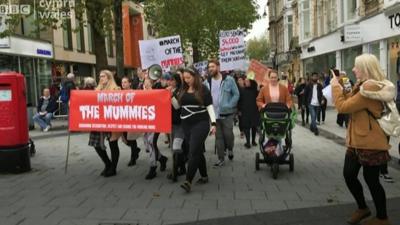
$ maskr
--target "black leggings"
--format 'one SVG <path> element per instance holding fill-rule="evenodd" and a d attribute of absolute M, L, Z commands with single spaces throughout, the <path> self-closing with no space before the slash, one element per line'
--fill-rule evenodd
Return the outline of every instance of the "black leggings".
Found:
<path fill-rule="evenodd" d="M 251 129 L 252 139 L 252 143 L 256 143 L 255 139 L 256 137 L 257 127 L 254 127 L 250 128 L 245 128 L 243 129 L 246 139 L 246 143 L 250 144 L 250 131 Z"/>
<path fill-rule="evenodd" d="M 355 157 L 348 153 L 347 152 L 345 159 L 344 168 L 343 172 L 346 184 L 351 193 L 355 199 L 357 203 L 359 209 L 366 209 L 367 207 L 364 196 L 363 192 L 363 188 L 360 182 L 357 177 L 359 172 L 360 168 L 363 167 L 363 175 L 369 189 L 374 202 L 377 214 L 376 218 L 383 219 L 387 219 L 386 202 L 386 197 L 385 192 L 379 180 L 380 166 L 362 166 Z"/>
<path fill-rule="evenodd" d="M 182 123 L 185 136 L 185 140 L 188 142 L 189 148 L 189 153 L 188 168 L 186 176 L 186 180 L 191 183 L 198 169 L 201 176 L 204 177 L 208 177 L 207 173 L 206 162 L 204 155 L 205 149 L 205 141 L 209 133 L 210 129 L 209 121 L 200 121 L 193 124 L 186 123 Z"/>

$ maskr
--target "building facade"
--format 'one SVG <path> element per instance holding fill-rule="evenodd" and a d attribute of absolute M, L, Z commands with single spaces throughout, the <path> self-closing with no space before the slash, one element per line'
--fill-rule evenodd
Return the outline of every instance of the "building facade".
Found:
<path fill-rule="evenodd" d="M 321 74 L 328 73 L 330 68 L 335 67 L 346 72 L 355 81 L 352 71 L 355 57 L 363 53 L 370 53 L 375 55 L 379 59 L 381 66 L 391 81 L 396 82 L 400 73 L 400 0 L 292 0 L 292 9 L 294 16 L 294 25 L 292 43 L 301 53 L 299 55 L 300 66 L 298 68 L 298 75 L 302 77 L 306 76 L 312 72 L 317 72 Z"/>
<path fill-rule="evenodd" d="M 271 50 L 278 54 L 271 54 L 272 61 L 276 63 L 276 67 L 281 71 L 287 72 L 295 77 L 303 77 L 313 72 L 328 73 L 330 68 L 335 67 L 346 72 L 354 80 L 355 78 L 351 71 L 353 67 L 355 57 L 363 53 L 370 53 L 377 56 L 389 79 L 395 82 L 400 72 L 400 60 L 397 60 L 400 55 L 399 39 L 400 31 L 400 0 L 294 0 L 288 1 L 278 0 L 268 2 L 270 23 L 269 24 Z M 289 63 L 284 63 L 287 58 Z"/>

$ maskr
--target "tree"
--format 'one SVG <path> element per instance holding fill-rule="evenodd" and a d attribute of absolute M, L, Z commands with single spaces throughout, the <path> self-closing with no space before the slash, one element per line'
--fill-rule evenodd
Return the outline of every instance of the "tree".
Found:
<path fill-rule="evenodd" d="M 114 0 L 86 0 L 64 1 L 46 1 L 18 0 L 14 0 L 12 4 L 25 4 L 30 5 L 31 10 L 29 15 L 21 14 L 12 14 L 8 15 L 6 20 L 7 28 L 0 33 L 0 37 L 10 36 L 14 34 L 17 27 L 21 21 L 21 18 L 29 16 L 34 16 L 35 20 L 33 22 L 37 28 L 32 35 L 35 36 L 41 31 L 49 29 L 54 29 L 65 28 L 65 23 L 62 23 L 64 18 L 68 17 L 70 9 L 74 9 L 76 18 L 81 22 L 83 26 L 91 26 L 94 39 L 94 52 L 96 60 L 95 70 L 97 74 L 102 69 L 108 67 L 106 48 L 105 37 L 112 32 L 114 22 L 113 11 Z M 115 27 L 115 34 L 122 34 L 122 26 Z M 67 16 L 62 17 L 56 16 L 50 12 L 58 12 Z M 8 5 L 9 0 L 0 0 L 0 4 Z M 117 49 L 117 56 L 122 53 L 118 53 L 122 48 Z M 123 62 L 123 57 L 118 60 Z M 117 35 L 117 41 L 121 39 Z M 59 2 L 64 4 L 59 5 Z M 48 5 L 45 3 L 51 3 Z M 75 33 L 78 30 L 74 30 Z"/>
<path fill-rule="evenodd" d="M 270 47 L 267 35 L 263 35 L 263 36 L 257 38 L 257 37 L 251 39 L 247 42 L 247 46 L 246 53 L 250 59 L 255 59 L 260 61 L 263 60 L 267 60 L 269 56 L 270 52 Z"/>
<path fill-rule="evenodd" d="M 228 30 L 241 28 L 247 30 L 251 27 L 252 22 L 258 18 L 256 1 L 252 0 L 245 1 L 241 0 L 216 0 L 212 1 L 204 0 L 147 0 L 144 2 L 146 19 L 155 29 L 159 37 L 161 37 L 180 34 L 183 44 L 191 43 L 193 50 L 193 57 L 195 62 L 205 59 L 211 56 L 217 56 L 219 48 L 219 31 L 224 30 Z"/>

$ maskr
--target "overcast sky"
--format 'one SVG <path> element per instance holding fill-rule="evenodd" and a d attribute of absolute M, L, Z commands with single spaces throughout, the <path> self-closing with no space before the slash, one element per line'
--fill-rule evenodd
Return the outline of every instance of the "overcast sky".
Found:
<path fill-rule="evenodd" d="M 268 27 L 268 15 L 265 17 L 263 17 L 264 11 L 266 5 L 268 0 L 256 0 L 259 7 L 258 8 L 258 13 L 261 17 L 262 18 L 258 20 L 253 23 L 253 26 L 249 33 L 249 35 L 247 35 L 245 39 L 248 40 L 254 37 L 259 37 L 263 35 L 266 31 Z"/>

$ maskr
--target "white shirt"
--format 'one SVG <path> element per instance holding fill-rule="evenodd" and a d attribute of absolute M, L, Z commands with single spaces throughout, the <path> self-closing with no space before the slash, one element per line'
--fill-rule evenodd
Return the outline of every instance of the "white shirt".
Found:
<path fill-rule="evenodd" d="M 315 84 L 313 86 L 312 98 L 311 101 L 311 105 L 316 106 L 320 106 L 318 99 L 318 92 L 317 88 L 318 86 L 319 85 Z"/>

